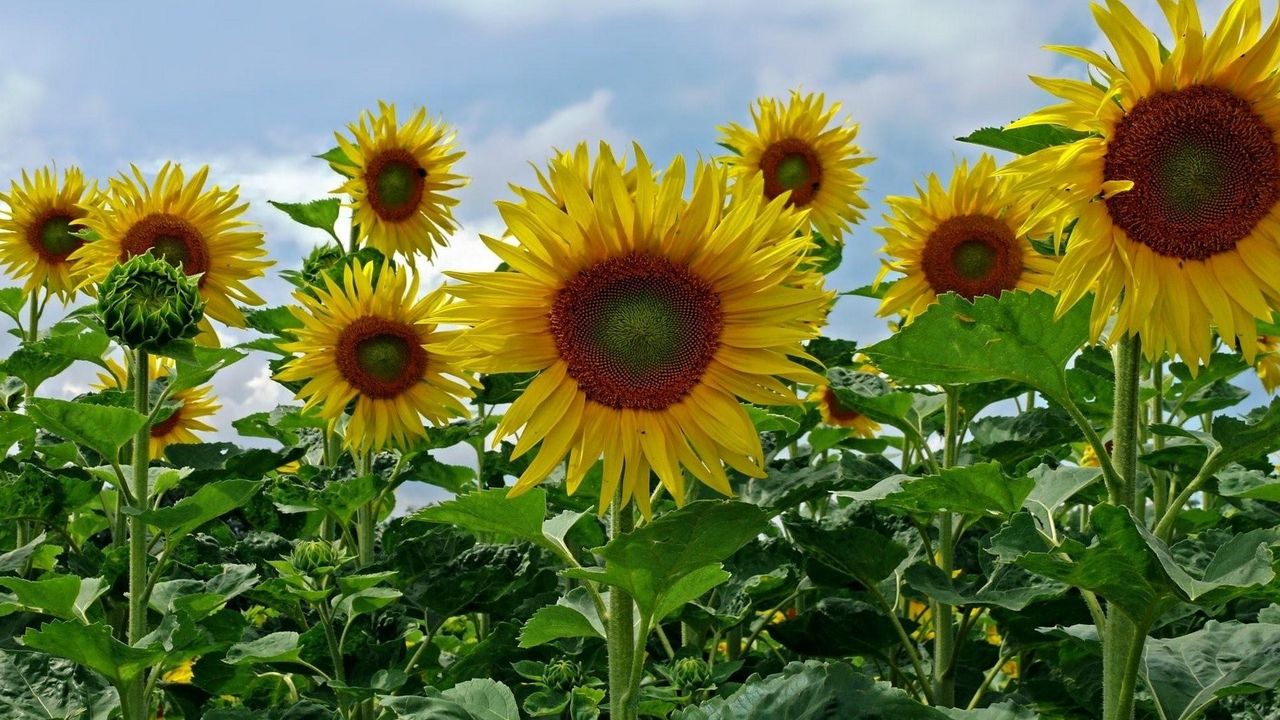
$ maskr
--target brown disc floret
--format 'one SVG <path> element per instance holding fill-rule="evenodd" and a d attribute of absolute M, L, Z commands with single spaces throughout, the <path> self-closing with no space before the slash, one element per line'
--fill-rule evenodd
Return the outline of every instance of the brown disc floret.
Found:
<path fill-rule="evenodd" d="M 166 213 L 156 213 L 147 216 L 132 225 L 127 232 L 122 243 L 121 261 L 149 252 L 175 266 L 180 266 L 187 275 L 201 275 L 200 284 L 204 283 L 210 264 L 207 243 L 200 231 L 188 220 Z"/>
<path fill-rule="evenodd" d="M 985 295 L 997 296 L 1003 291 L 1015 288 L 1023 272 L 1023 252 L 1013 231 L 1005 221 L 985 215 L 974 214 L 951 217 L 941 222 L 926 240 L 922 254 L 922 269 L 931 288 L 937 293 L 954 292 L 969 300 Z"/>
<path fill-rule="evenodd" d="M 760 165 L 764 178 L 765 195 L 771 200 L 787 191 L 792 192 L 787 203 L 792 206 L 801 207 L 808 205 L 819 190 L 823 177 L 823 170 L 817 154 L 811 144 L 796 138 L 786 138 L 773 143 L 766 148 L 761 157 Z"/>
<path fill-rule="evenodd" d="M 397 222 L 410 218 L 418 211 L 424 192 L 427 173 L 412 153 L 399 147 L 378 152 L 368 163 L 364 172 L 368 200 L 375 213 L 383 220 Z"/>
<path fill-rule="evenodd" d="M 374 316 L 364 316 L 353 321 L 342 330 L 336 344 L 336 363 L 342 376 L 364 396 L 375 399 L 386 399 L 398 396 L 422 380 L 427 366 L 427 353 L 415 328 L 407 323 Z"/>

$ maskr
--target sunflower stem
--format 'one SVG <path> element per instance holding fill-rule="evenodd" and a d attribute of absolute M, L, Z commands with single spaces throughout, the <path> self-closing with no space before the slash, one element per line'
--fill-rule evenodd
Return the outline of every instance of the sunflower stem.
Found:
<path fill-rule="evenodd" d="M 612 586 L 609 595 L 609 613 L 607 629 L 607 645 L 608 653 L 610 720 L 631 720 L 630 704 L 632 692 L 632 667 L 635 639 L 633 599 L 621 588 Z M 634 515 L 631 508 L 623 504 L 620 486 L 610 508 L 610 540 L 616 539 L 634 529 Z"/>
<path fill-rule="evenodd" d="M 1138 442 L 1138 393 L 1141 350 L 1139 337 L 1125 334 L 1118 342 L 1114 351 L 1115 379 L 1115 395 L 1113 431 L 1114 435 L 1113 455 L 1118 481 L 1110 499 L 1114 504 L 1128 508 L 1141 523 L 1145 514 L 1140 506 L 1136 486 Z M 1134 697 L 1137 675 L 1146 637 L 1146 630 L 1118 608 L 1110 605 L 1103 635 L 1103 720 L 1132 720 L 1134 713 Z"/>
<path fill-rule="evenodd" d="M 952 707 L 955 701 L 954 656 L 956 649 L 955 627 L 952 621 L 953 606 L 935 601 L 933 611 L 935 625 L 934 670 L 934 699 L 936 704 L 943 707 Z M 959 396 L 956 388 L 945 387 L 946 397 L 944 430 L 943 467 L 953 467 L 957 459 L 959 444 Z M 946 577 L 951 578 L 954 565 L 954 550 L 957 537 L 954 514 L 945 511 L 939 518 L 939 566 Z"/>
<path fill-rule="evenodd" d="M 129 561 L 128 584 L 129 591 L 128 640 L 131 645 L 138 643 L 147 633 L 146 601 L 147 567 L 147 552 L 146 524 L 139 513 L 129 517 Z M 135 435 L 132 449 L 133 483 L 132 493 L 135 509 L 140 512 L 149 507 L 148 473 L 149 459 L 150 419 L 144 421 Z M 149 364 L 147 350 L 135 349 L 133 358 L 134 364 L 131 375 L 134 393 L 135 410 L 145 418 L 149 418 Z M 149 720 L 149 703 L 144 684 L 136 681 L 130 688 L 132 713 L 135 720 Z"/>
<path fill-rule="evenodd" d="M 372 564 L 374 560 L 374 534 L 376 519 L 376 500 L 361 505 L 357 511 L 357 525 L 356 530 L 359 567 L 363 568 Z M 360 453 L 357 458 L 359 465 L 359 476 L 371 475 L 372 469 L 372 453 Z"/>

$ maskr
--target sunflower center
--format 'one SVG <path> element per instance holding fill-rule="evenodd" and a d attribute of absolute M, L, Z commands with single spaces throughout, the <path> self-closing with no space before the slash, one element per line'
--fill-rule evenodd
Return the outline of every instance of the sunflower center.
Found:
<path fill-rule="evenodd" d="M 132 225 L 127 232 L 122 243 L 121 261 L 150 251 L 156 256 L 177 267 L 181 267 L 187 275 L 201 275 L 199 284 L 203 286 L 209 266 L 209 255 L 206 241 L 198 229 L 186 219 L 166 213 L 156 213 L 147 216 Z"/>
<path fill-rule="evenodd" d="M 1220 87 L 1194 86 L 1187 89 L 1153 95 L 1138 102 L 1118 125 L 1108 146 L 1104 172 L 1105 180 L 1131 180 L 1134 188 L 1105 200 L 1111 220 L 1131 238 L 1163 256 L 1200 261 L 1235 248 L 1280 201 L 1280 156 L 1272 132 L 1247 101 Z"/>
<path fill-rule="evenodd" d="M 60 262 L 84 244 L 84 239 L 77 235 L 71 224 L 76 218 L 62 210 L 52 209 L 47 211 L 32 223 L 28 243 L 46 262 Z"/>
<path fill-rule="evenodd" d="M 548 319 L 557 350 L 568 366 L 568 372 L 589 400 L 615 408 L 661 410 L 683 399 L 699 382 L 717 350 L 723 325 L 723 313 L 719 298 L 710 285 L 684 267 L 660 257 L 633 253 L 608 259 L 577 273 L 557 294 Z"/>
<path fill-rule="evenodd" d="M 840 424 L 847 424 L 855 422 L 862 417 L 861 413 L 847 407 L 841 403 L 838 396 L 834 390 L 828 387 L 823 394 L 822 400 L 826 405 L 827 412 L 833 420 Z"/>
<path fill-rule="evenodd" d="M 969 300 L 982 295 L 998 295 L 1001 291 L 1015 288 L 1021 276 L 1023 267 L 1022 251 L 1011 228 L 1004 221 L 985 215 L 966 215 L 949 218 L 938 225 L 925 242 L 922 255 L 922 268 L 931 288 L 937 293 L 954 292 Z"/>
<path fill-rule="evenodd" d="M 399 221 L 407 219 L 417 211 L 424 192 L 426 172 L 411 153 L 403 149 L 396 148 L 383 151 L 374 156 L 366 167 L 365 176 L 369 201 L 376 214 L 384 220 Z"/>
<path fill-rule="evenodd" d="M 816 152 L 809 144 L 796 138 L 786 138 L 770 145 L 762 154 L 760 166 L 764 176 L 766 196 L 771 199 L 787 191 L 791 192 L 789 204 L 793 206 L 804 206 L 810 203 L 820 187 L 822 176 L 822 169 Z"/>
<path fill-rule="evenodd" d="M 340 333 L 336 346 L 336 362 L 341 375 L 365 396 L 376 399 L 384 399 L 396 397 L 421 381 L 427 365 L 427 354 L 415 329 L 409 324 L 372 316 L 364 316 L 348 324 Z"/>

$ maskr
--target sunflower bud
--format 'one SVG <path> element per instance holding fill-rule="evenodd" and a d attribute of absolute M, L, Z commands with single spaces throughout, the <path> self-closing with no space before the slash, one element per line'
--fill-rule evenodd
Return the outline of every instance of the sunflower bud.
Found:
<path fill-rule="evenodd" d="M 708 664 L 699 657 L 684 657 L 678 659 L 675 663 L 672 676 L 675 685 L 682 690 L 688 690 L 701 689 L 709 683 L 711 670 Z"/>
<path fill-rule="evenodd" d="M 332 244 L 325 244 L 315 247 L 303 263 L 301 273 L 302 279 L 308 286 L 319 284 L 323 285 L 323 279 L 326 275 L 340 281 L 346 255 L 344 250 Z"/>
<path fill-rule="evenodd" d="M 556 659 L 547 663 L 544 669 L 543 682 L 549 687 L 564 690 L 572 689 L 578 681 L 579 669 L 577 663 L 562 659 Z"/>
<path fill-rule="evenodd" d="M 299 573 L 307 575 L 320 576 L 330 573 L 341 562 L 332 542 L 321 540 L 311 540 L 298 543 L 294 548 L 290 557 L 290 563 Z"/>
<path fill-rule="evenodd" d="M 203 318 L 205 302 L 201 297 L 195 280 L 189 277 L 180 269 L 148 252 L 131 258 L 113 267 L 99 286 L 97 307 L 107 333 L 112 338 L 131 348 L 146 350 L 156 349 L 174 341 L 195 336 L 199 322 Z"/>

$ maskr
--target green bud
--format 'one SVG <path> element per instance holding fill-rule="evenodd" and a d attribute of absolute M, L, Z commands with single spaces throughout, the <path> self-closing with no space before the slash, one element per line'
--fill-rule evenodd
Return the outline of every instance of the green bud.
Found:
<path fill-rule="evenodd" d="M 294 548 L 290 557 L 290 563 L 299 573 L 307 575 L 322 575 L 327 574 L 337 567 L 340 563 L 339 555 L 331 542 L 322 540 L 310 540 L 298 543 Z"/>
<path fill-rule="evenodd" d="M 197 333 L 197 326 L 203 316 L 205 303 L 201 296 L 195 279 L 189 277 L 180 269 L 148 252 L 131 258 L 113 267 L 99 287 L 97 308 L 107 334 L 112 338 L 133 349 L 152 350 L 160 348 L 174 341 L 192 337 Z"/>
<path fill-rule="evenodd" d="M 676 660 L 673 671 L 673 680 L 675 685 L 682 690 L 691 690 L 703 688 L 709 683 L 711 670 L 708 664 L 699 657 L 684 657 Z"/>
<path fill-rule="evenodd" d="M 577 683 L 579 676 L 579 668 L 576 662 L 562 659 L 556 659 L 547 663 L 544 669 L 543 682 L 549 687 L 564 690 L 572 689 Z"/>
<path fill-rule="evenodd" d="M 323 285 L 323 278 L 326 274 L 336 280 L 340 280 L 346 254 L 344 250 L 335 245 L 326 243 L 313 249 L 303 263 L 301 272 L 302 278 L 308 285 Z"/>

